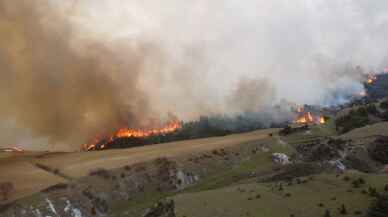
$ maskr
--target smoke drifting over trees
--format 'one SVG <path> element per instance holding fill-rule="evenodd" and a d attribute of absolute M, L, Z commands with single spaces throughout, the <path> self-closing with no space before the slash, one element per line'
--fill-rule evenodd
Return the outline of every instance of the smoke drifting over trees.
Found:
<path fill-rule="evenodd" d="M 371 70 L 378 70 L 386 66 L 388 53 L 384 46 L 388 41 L 388 17 L 385 12 L 388 7 L 387 1 L 351 1 L 319 0 L 314 2 L 299 0 L 290 2 L 285 0 L 265 1 L 208 1 L 202 0 L 187 2 L 175 0 L 159 2 L 148 0 L 119 1 L 107 0 L 96 1 L 88 0 L 61 1 L 55 0 L 31 1 L 2 0 L 0 4 L 0 115 L 2 128 L 30 129 L 33 138 L 49 138 L 49 143 L 79 144 L 100 133 L 107 133 L 123 125 L 137 127 L 152 124 L 172 113 L 185 120 L 195 119 L 201 115 L 243 112 L 255 112 L 282 99 L 302 103 L 330 104 L 341 98 L 342 93 L 361 91 L 360 75 Z M 21 142 L 19 130 L 16 135 L 7 135 L 0 139 L 3 144 Z"/>

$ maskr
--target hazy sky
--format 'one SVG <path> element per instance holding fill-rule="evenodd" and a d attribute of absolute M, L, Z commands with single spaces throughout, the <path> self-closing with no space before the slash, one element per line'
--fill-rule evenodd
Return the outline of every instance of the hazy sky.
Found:
<path fill-rule="evenodd" d="M 280 0 L 269 1 L 261 0 L 252 1 L 220 0 L 209 1 L 203 0 L 185 1 L 173 0 L 158 2 L 147 0 L 102 0 L 97 3 L 93 0 L 72 1 L 68 7 L 59 2 L 58 8 L 65 11 L 73 23 L 81 29 L 79 39 L 94 38 L 101 41 L 120 40 L 136 43 L 138 39 L 161 45 L 165 57 L 166 65 L 150 69 L 152 76 L 162 87 L 157 98 L 170 98 L 182 97 L 178 92 L 171 95 L 171 90 L 181 89 L 175 78 L 179 79 L 189 77 L 192 97 L 202 102 L 207 100 L 218 103 L 233 90 L 241 77 L 257 79 L 266 78 L 275 86 L 278 98 L 284 98 L 302 103 L 322 103 L 328 90 L 349 84 L 354 90 L 362 87 L 351 81 L 358 78 L 353 73 L 342 75 L 360 65 L 365 71 L 380 70 L 385 67 L 388 60 L 386 45 L 388 41 L 388 2 L 383 0 L 370 1 L 364 0 L 356 1 L 318 0 L 314 1 L 298 0 L 294 1 Z M 159 81 L 161 74 L 163 82 Z"/>
<path fill-rule="evenodd" d="M 147 0 L 44 0 L 37 2 L 26 0 L 3 0 L 0 4 L 0 59 L 2 81 L 0 81 L 0 118 L 5 121 L 0 124 L 16 135 L 3 136 L 7 142 L 17 143 L 19 134 L 14 128 L 24 128 L 37 138 L 48 137 L 53 141 L 64 140 L 77 144 L 88 139 L 96 133 L 110 131 L 123 125 L 140 126 L 149 124 L 172 113 L 185 120 L 212 113 L 228 113 L 259 110 L 263 106 L 284 99 L 298 103 L 330 104 L 340 99 L 331 96 L 362 91 L 361 74 L 380 70 L 388 66 L 388 1 L 384 0 L 340 0 L 270 0 L 243 1 L 231 0 L 194 0 L 190 1 L 172 0 L 161 1 Z"/>

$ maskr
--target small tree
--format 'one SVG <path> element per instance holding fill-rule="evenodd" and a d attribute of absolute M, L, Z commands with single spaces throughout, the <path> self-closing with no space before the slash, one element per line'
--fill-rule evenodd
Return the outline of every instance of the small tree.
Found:
<path fill-rule="evenodd" d="M 368 211 L 367 217 L 387 217 L 388 215 L 388 196 L 386 193 L 385 195 L 381 195 L 375 200 L 371 206 Z"/>
<path fill-rule="evenodd" d="M 9 198 L 12 192 L 15 190 L 14 187 L 13 183 L 9 182 L 2 182 L 4 183 L 0 183 L 0 201 L 7 201 Z"/>
<path fill-rule="evenodd" d="M 331 217 L 331 215 L 330 210 L 326 210 L 324 216 L 325 217 Z"/>
<path fill-rule="evenodd" d="M 348 213 L 346 208 L 344 204 L 343 203 L 340 209 L 340 214 L 344 215 L 348 215 L 346 214 Z"/>
<path fill-rule="evenodd" d="M 372 187 L 369 187 L 368 190 L 369 196 L 373 197 L 377 197 L 378 195 L 376 188 Z"/>
<path fill-rule="evenodd" d="M 278 189 L 279 191 L 283 191 L 284 189 L 282 184 L 280 184 Z"/>

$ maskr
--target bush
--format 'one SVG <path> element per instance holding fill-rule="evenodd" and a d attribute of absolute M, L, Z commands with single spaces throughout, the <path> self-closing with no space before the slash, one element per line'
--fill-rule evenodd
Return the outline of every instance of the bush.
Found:
<path fill-rule="evenodd" d="M 369 186 L 368 191 L 369 196 L 374 197 L 378 197 L 379 195 L 376 188 L 372 187 L 370 187 Z"/>
<path fill-rule="evenodd" d="M 388 121 L 388 110 L 387 110 L 383 112 L 380 116 L 384 121 Z"/>
<path fill-rule="evenodd" d="M 376 116 L 379 115 L 379 112 L 376 106 L 374 105 L 376 104 L 371 104 L 367 106 L 366 109 L 369 114 L 376 115 Z"/>
<path fill-rule="evenodd" d="M 369 153 L 372 158 L 373 159 L 379 162 L 384 164 L 388 164 L 388 137 L 381 137 L 377 139 L 371 144 L 371 145 L 368 150 Z"/>
<path fill-rule="evenodd" d="M 0 201 L 7 201 L 12 193 L 13 193 L 15 189 L 14 190 L 14 186 L 13 183 L 9 182 L 2 182 L 4 183 L 0 183 Z"/>
<path fill-rule="evenodd" d="M 337 119 L 336 120 L 335 122 L 337 131 L 341 133 L 345 133 L 350 131 L 356 128 L 359 128 L 365 126 L 370 123 L 368 115 L 368 110 L 374 111 L 373 110 L 372 108 L 367 108 L 363 107 L 356 110 L 354 110 L 350 111 L 349 114 L 346 115 Z"/>
<path fill-rule="evenodd" d="M 356 188 L 360 188 L 361 186 L 361 185 L 365 184 L 365 180 L 363 178 L 359 178 L 353 181 L 352 182 L 353 187 Z"/>
<path fill-rule="evenodd" d="M 380 107 L 385 110 L 388 110 L 388 99 L 384 100 L 382 103 L 381 101 Z"/>
<path fill-rule="evenodd" d="M 340 209 L 340 214 L 343 215 L 347 215 L 347 213 L 348 213 L 346 208 L 344 204 L 343 203 Z"/>
<path fill-rule="evenodd" d="M 324 216 L 325 217 L 331 217 L 331 215 L 330 210 L 326 210 Z"/>
<path fill-rule="evenodd" d="M 111 176 L 108 170 L 102 168 L 98 168 L 98 169 L 93 170 L 89 172 L 89 176 L 94 176 L 101 177 L 105 179 L 107 179 L 111 178 Z"/>
<path fill-rule="evenodd" d="M 372 204 L 368 211 L 367 217 L 387 217 L 388 215 L 388 195 L 386 194 L 384 195 L 380 195 Z"/>

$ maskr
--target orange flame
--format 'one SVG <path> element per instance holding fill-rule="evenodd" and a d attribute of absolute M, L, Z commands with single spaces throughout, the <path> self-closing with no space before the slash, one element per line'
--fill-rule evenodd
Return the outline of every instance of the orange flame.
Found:
<path fill-rule="evenodd" d="M 105 138 L 107 141 L 97 147 L 99 143 L 100 143 L 104 140 L 104 138 L 98 137 L 94 139 L 94 141 L 89 144 L 83 144 L 82 149 L 87 151 L 99 149 L 103 149 L 107 148 L 108 144 L 109 143 L 118 138 L 145 138 L 147 137 L 160 135 L 172 133 L 182 128 L 182 123 L 179 121 L 172 121 L 160 128 L 149 129 L 147 130 L 140 129 L 122 128 L 118 130 L 111 136 L 107 138 Z"/>
<path fill-rule="evenodd" d="M 1 150 L 4 152 L 24 152 L 24 149 L 17 147 L 10 147 L 12 148 L 7 148 Z"/>
<path fill-rule="evenodd" d="M 320 124 L 325 124 L 326 122 L 325 118 L 322 116 L 313 116 L 311 112 L 308 112 L 304 113 L 299 115 L 299 116 L 294 122 L 298 124 L 309 124 L 313 123 Z"/>
<path fill-rule="evenodd" d="M 372 84 L 377 80 L 377 76 L 371 73 L 371 74 L 368 75 L 367 82 L 368 84 Z"/>

